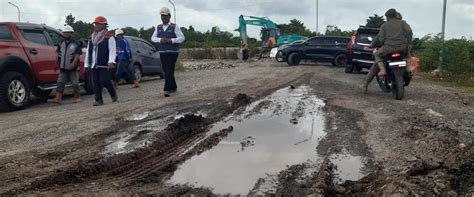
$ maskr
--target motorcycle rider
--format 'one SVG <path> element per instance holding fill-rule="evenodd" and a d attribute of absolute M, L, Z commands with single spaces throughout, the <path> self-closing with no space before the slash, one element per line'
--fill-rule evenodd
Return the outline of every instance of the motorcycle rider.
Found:
<path fill-rule="evenodd" d="M 412 39 L 413 33 L 409 25 L 403 20 L 397 19 L 397 15 L 402 16 L 393 8 L 388 10 L 385 14 L 387 22 L 380 27 L 380 31 L 376 37 L 372 42 L 370 46 L 372 48 L 377 47 L 381 47 L 374 53 L 375 61 L 369 72 L 366 80 L 363 87 L 366 93 L 368 86 L 378 72 L 379 76 L 386 76 L 386 71 L 383 59 L 386 56 L 396 52 L 407 53 L 410 44 Z"/>

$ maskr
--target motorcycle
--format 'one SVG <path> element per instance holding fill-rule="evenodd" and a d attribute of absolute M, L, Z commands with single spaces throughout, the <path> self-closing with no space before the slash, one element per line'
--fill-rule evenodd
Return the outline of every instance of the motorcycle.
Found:
<path fill-rule="evenodd" d="M 379 86 L 384 92 L 392 92 L 395 99 L 399 100 L 403 100 L 405 90 L 405 86 L 409 85 L 413 75 L 412 73 L 407 71 L 407 58 L 406 54 L 398 53 L 393 53 L 385 57 L 383 61 L 386 69 L 386 75 L 381 77 L 377 75 L 376 79 Z"/>

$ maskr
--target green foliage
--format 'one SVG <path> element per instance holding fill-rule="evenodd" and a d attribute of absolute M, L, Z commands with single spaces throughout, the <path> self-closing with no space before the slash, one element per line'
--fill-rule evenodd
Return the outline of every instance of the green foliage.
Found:
<path fill-rule="evenodd" d="M 131 36 L 139 37 L 139 31 L 136 29 L 132 27 L 123 27 L 125 28 L 120 28 L 124 31 L 124 35 Z"/>
<path fill-rule="evenodd" d="M 296 19 L 292 19 L 289 24 L 282 24 L 278 25 L 278 27 L 280 30 L 281 35 L 297 34 L 309 37 L 315 36 L 316 34 L 308 29 L 306 27 L 302 21 Z"/>
<path fill-rule="evenodd" d="M 373 15 L 375 16 L 371 16 L 366 20 L 367 24 L 366 22 L 366 27 L 373 28 L 378 28 L 383 24 L 385 23 L 384 17 L 382 16 L 380 16 L 376 14 Z"/>
<path fill-rule="evenodd" d="M 186 69 L 183 64 L 181 60 L 178 59 L 176 62 L 175 66 L 175 70 L 178 71 L 182 71 L 180 72 L 185 71 L 186 71 Z"/>
<path fill-rule="evenodd" d="M 190 25 L 189 28 L 181 27 L 181 29 L 186 38 L 186 42 L 181 45 L 183 48 L 204 48 L 209 47 L 207 48 L 218 47 L 239 47 L 241 42 L 239 37 L 234 37 L 232 33 L 226 31 L 222 31 L 217 27 L 212 27 L 211 31 L 207 31 L 203 33 L 204 32 L 197 31 Z"/>
<path fill-rule="evenodd" d="M 325 36 L 336 36 L 349 37 L 355 34 L 355 30 L 351 30 L 343 31 L 335 25 L 328 25 L 326 28 Z"/>
<path fill-rule="evenodd" d="M 65 24 L 72 26 L 75 32 L 73 37 L 77 40 L 83 40 L 88 39 L 94 30 L 94 27 L 92 23 L 87 23 L 80 20 L 79 21 L 75 21 L 75 17 L 72 16 L 72 14 L 70 14 L 66 16 Z"/>
<path fill-rule="evenodd" d="M 459 39 L 455 39 L 447 40 L 444 45 L 442 71 L 444 76 L 459 83 L 471 80 L 474 75 L 474 41 L 463 38 Z M 414 39 L 417 41 L 413 43 L 413 49 L 418 48 L 414 52 L 420 59 L 421 66 L 424 71 L 431 71 L 439 67 L 440 59 L 440 50 L 442 46 L 442 42 L 439 35 L 435 36 L 428 35 L 420 39 Z"/>

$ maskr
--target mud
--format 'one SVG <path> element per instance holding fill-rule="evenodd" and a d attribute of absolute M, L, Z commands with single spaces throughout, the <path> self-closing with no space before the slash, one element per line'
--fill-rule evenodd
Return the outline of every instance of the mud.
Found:
<path fill-rule="evenodd" d="M 286 165 L 291 165 L 310 160 L 318 159 L 313 148 L 317 146 L 317 142 L 324 134 L 324 119 L 320 110 L 324 103 L 311 93 L 311 89 L 306 86 L 303 86 L 293 90 L 286 88 L 281 89 L 270 95 L 249 105 L 247 109 L 237 115 L 226 117 L 223 122 L 218 122 L 210 132 L 220 128 L 224 125 L 233 125 L 234 132 L 209 151 L 184 163 L 171 179 L 170 183 L 184 184 L 188 183 L 197 186 L 203 186 L 213 188 L 216 194 L 247 194 L 259 177 L 269 174 L 275 174 L 284 169 Z M 300 123 L 295 125 L 288 121 L 293 118 L 297 118 Z M 280 106 L 286 106 L 281 110 Z"/>
<path fill-rule="evenodd" d="M 372 84 L 367 95 L 358 91 L 358 85 L 365 76 L 343 74 L 343 70 L 315 65 L 288 67 L 267 62 L 259 62 L 228 69 L 211 69 L 176 74 L 181 90 L 171 98 L 157 97 L 156 86 L 162 86 L 161 81 L 143 82 L 141 90 L 120 91 L 122 102 L 98 108 L 87 107 L 89 103 L 74 105 L 50 106 L 46 104 L 30 108 L 31 111 L 3 114 L 0 135 L 0 195 L 43 195 L 47 196 L 74 195 L 116 196 L 145 195 L 210 196 L 219 194 L 236 193 L 256 195 L 297 196 L 470 196 L 474 195 L 473 146 L 474 109 L 463 101 L 470 96 L 450 89 L 437 86 L 416 76 L 406 91 L 405 100 L 395 101 Z M 268 158 L 257 154 L 274 152 L 279 166 L 273 170 L 266 164 L 243 168 L 241 175 L 248 178 L 250 174 L 258 174 L 244 182 L 226 175 L 242 163 L 259 162 Z M 221 182 L 227 179 L 233 180 L 237 189 L 243 182 L 247 184 L 236 192 L 200 181 L 184 180 L 176 184 L 172 180 L 181 173 L 187 178 L 195 175 L 211 177 Z M 211 160 L 215 155 L 237 159 L 223 167 L 219 166 L 225 159 Z M 259 135 L 255 128 L 268 128 L 275 132 Z M 194 163 L 202 165 L 189 173 L 181 172 Z M 279 129 L 290 128 L 294 131 L 290 138 Z M 276 96 L 283 91 L 292 92 L 283 99 Z M 312 95 L 325 101 L 310 102 Z M 249 155 L 254 157 L 238 159 L 237 155 Z M 259 125 L 259 121 L 273 120 L 273 122 Z M 72 110 L 77 120 L 67 114 Z M 311 117 L 325 117 L 318 122 Z M 292 158 L 301 152 L 302 158 Z M 70 124 L 62 124 L 66 120 L 71 120 Z M 278 145 L 268 145 L 270 140 Z M 290 155 L 281 155 L 286 150 Z"/>

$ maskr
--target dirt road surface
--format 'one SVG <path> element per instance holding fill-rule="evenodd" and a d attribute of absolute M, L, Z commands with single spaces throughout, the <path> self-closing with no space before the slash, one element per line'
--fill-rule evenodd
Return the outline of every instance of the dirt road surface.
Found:
<path fill-rule="evenodd" d="M 298 196 L 373 196 L 388 195 L 411 196 L 474 196 L 474 153 L 473 149 L 474 129 L 473 95 L 462 93 L 455 89 L 443 87 L 425 79 L 415 76 L 402 101 L 394 100 L 390 94 L 384 93 L 372 82 L 367 95 L 360 90 L 365 74 L 345 74 L 343 69 L 320 64 L 306 64 L 292 67 L 269 61 L 242 63 L 220 69 L 212 66 L 185 72 L 178 72 L 176 76 L 179 88 L 177 93 L 167 98 L 162 95 L 163 80 L 153 78 L 142 82 L 140 89 L 131 89 L 129 84 L 119 86 L 119 103 L 111 103 L 108 95 L 104 94 L 106 105 L 92 108 L 93 96 L 84 94 L 82 103 L 75 104 L 67 97 L 62 105 L 35 102 L 25 110 L 0 114 L 0 195 L 34 194 L 57 195 L 71 195 L 75 194 L 98 195 L 166 194 L 174 195 L 249 194 L 290 194 Z M 257 122 L 270 119 L 285 112 L 285 106 L 291 113 L 287 116 L 280 116 L 274 124 L 285 122 L 290 131 L 279 134 L 251 134 L 239 143 L 230 140 L 249 130 L 258 130 L 272 124 Z M 207 184 L 199 179 L 213 172 L 213 179 L 223 182 L 229 178 L 228 171 L 244 175 L 242 181 L 251 174 L 263 174 L 241 186 L 235 178 L 235 187 L 242 186 L 244 192 L 236 192 L 225 186 Z M 265 143 L 280 140 L 281 145 L 292 136 L 291 129 L 294 125 L 312 131 L 308 139 L 291 144 L 286 148 Z M 259 154 L 263 147 L 272 147 L 264 150 L 273 153 L 265 156 L 254 156 L 219 167 L 221 160 L 214 157 L 219 154 L 237 158 L 244 154 Z M 184 180 L 190 180 L 196 173 L 196 183 L 176 182 L 183 173 Z M 319 113 L 322 121 L 318 131 L 314 119 L 314 113 Z M 265 172 L 265 168 L 272 169 L 271 163 L 281 164 L 277 171 Z M 242 148 L 222 153 L 218 152 L 236 145 Z M 238 170 L 234 163 L 253 164 Z M 273 154 L 270 164 L 258 165 Z M 248 119 L 249 123 L 251 129 L 241 129 Z M 311 113 L 312 123 L 306 125 L 307 117 Z M 273 126 L 269 131 L 280 130 L 282 126 Z M 304 157 L 294 157 L 299 150 Z M 241 120 L 230 120 L 239 116 Z M 185 173 L 188 168 L 192 173 Z"/>

